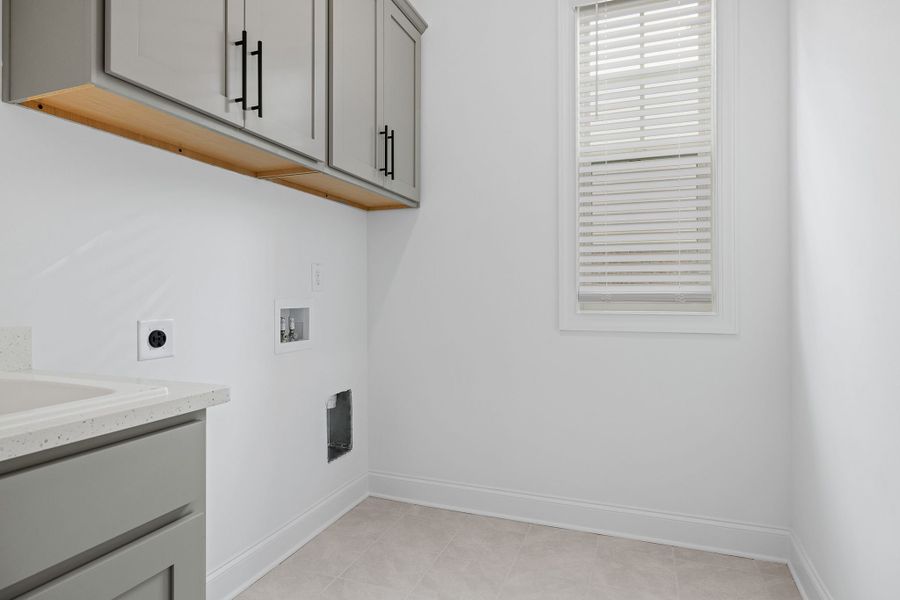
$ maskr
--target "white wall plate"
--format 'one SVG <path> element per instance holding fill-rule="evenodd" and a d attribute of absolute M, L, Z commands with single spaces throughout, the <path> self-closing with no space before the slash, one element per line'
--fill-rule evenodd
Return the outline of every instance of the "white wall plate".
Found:
<path fill-rule="evenodd" d="M 175 352 L 175 322 L 172 318 L 165 320 L 150 320 L 138 322 L 138 361 L 144 361 L 173 357 Z"/>
<path fill-rule="evenodd" d="M 313 263 L 311 269 L 311 288 L 313 292 L 319 292 L 323 291 L 324 285 L 324 279 L 325 275 L 324 270 L 324 266 L 320 263 Z"/>
<path fill-rule="evenodd" d="M 308 298 L 276 298 L 274 305 L 274 329 L 273 336 L 275 354 L 281 354 L 308 349 L 312 346 L 314 327 L 313 320 L 315 313 Z M 289 327 L 289 319 L 293 316 L 295 324 L 294 337 L 283 342 L 281 331 L 281 322 L 283 316 L 286 320 L 286 327 Z"/>

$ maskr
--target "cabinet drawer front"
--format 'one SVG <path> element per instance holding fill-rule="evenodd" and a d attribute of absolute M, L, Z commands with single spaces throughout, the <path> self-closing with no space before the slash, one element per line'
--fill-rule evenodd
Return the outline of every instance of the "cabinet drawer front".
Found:
<path fill-rule="evenodd" d="M 185 506 L 204 498 L 204 474 L 205 432 L 203 422 L 194 422 L 0 477 L 0 590 Z"/>
<path fill-rule="evenodd" d="M 56 580 L 19 598 L 23 600 L 201 600 L 205 597 L 204 515 L 201 513 L 187 517 Z"/>

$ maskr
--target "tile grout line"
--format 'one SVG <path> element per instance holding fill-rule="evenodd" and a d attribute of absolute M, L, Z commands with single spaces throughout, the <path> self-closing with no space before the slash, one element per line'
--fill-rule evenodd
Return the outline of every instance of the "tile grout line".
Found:
<path fill-rule="evenodd" d="M 590 570 L 588 572 L 587 584 L 566 578 L 554 576 L 553 579 L 570 583 L 576 583 L 581 587 L 586 585 L 589 590 L 593 590 L 593 566 L 596 560 L 599 556 L 600 540 L 603 536 L 599 534 L 589 533 L 594 539 L 595 547 L 591 552 L 592 561 Z M 559 529 L 563 531 L 571 531 L 566 529 L 549 526 L 530 524 L 528 531 L 521 542 L 515 559 L 512 566 L 510 567 L 504 580 L 503 587 L 508 582 L 517 563 L 523 549 L 529 533 L 534 529 L 538 527 L 549 527 L 553 529 Z"/>
<path fill-rule="evenodd" d="M 347 566 L 336 578 L 339 579 L 344 579 L 344 575 L 372 548 L 389 532 L 393 529 L 398 526 L 401 521 L 406 517 L 412 506 L 410 505 L 404 509 L 396 519 L 387 527 L 371 542 L 365 548 L 356 559 Z"/>
<path fill-rule="evenodd" d="M 765 593 L 767 597 L 772 598 L 773 595 L 771 590 L 770 583 L 767 579 L 762 572 L 759 561 L 753 560 L 754 564 L 756 567 L 756 571 L 762 582 Z"/>
<path fill-rule="evenodd" d="M 519 544 L 514 558 L 507 570 L 500 584 L 499 589 L 496 595 L 498 599 L 502 596 L 503 589 L 509 581 L 522 552 L 529 534 L 536 525 L 529 524 Z"/>
<path fill-rule="evenodd" d="M 596 539 L 595 548 L 593 554 L 593 559 L 589 573 L 588 581 L 588 585 L 589 589 L 593 589 L 595 582 L 595 566 L 600 559 L 600 535 L 596 535 Z"/>
<path fill-rule="evenodd" d="M 453 534 L 450 539 L 441 550 L 435 558 L 423 572 L 414 585 L 404 597 L 405 599 L 409 599 L 418 587 L 440 558 L 446 551 L 459 534 L 459 528 Z"/>
<path fill-rule="evenodd" d="M 359 556 L 340 572 L 324 590 L 319 594 L 322 595 L 333 585 L 339 580 L 346 581 L 355 582 L 355 580 L 345 578 L 344 575 L 373 547 L 382 539 L 382 537 L 399 524 L 410 510 L 412 505 L 407 505 L 400 514 L 398 518 L 386 528 L 360 552 Z"/>
<path fill-rule="evenodd" d="M 675 600 L 681 600 L 681 584 L 679 574 L 677 553 L 673 547 L 672 552 L 672 558 L 675 577 L 675 587 L 676 591 Z"/>

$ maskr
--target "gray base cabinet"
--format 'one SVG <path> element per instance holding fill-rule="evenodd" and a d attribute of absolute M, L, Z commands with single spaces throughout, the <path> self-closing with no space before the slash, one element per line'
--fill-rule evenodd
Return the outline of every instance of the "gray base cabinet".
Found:
<path fill-rule="evenodd" d="M 205 423 L 201 412 L 190 417 L 136 429 L 55 449 L 52 453 L 28 457 L 16 464 L 0 463 L 0 507 L 0 600 L 19 598 L 30 600 L 202 600 L 205 595 Z"/>

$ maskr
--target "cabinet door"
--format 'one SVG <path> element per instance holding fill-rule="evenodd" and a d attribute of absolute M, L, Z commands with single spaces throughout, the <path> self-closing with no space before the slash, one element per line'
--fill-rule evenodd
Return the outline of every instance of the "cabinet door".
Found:
<path fill-rule="evenodd" d="M 379 185 L 383 184 L 383 178 L 379 168 L 384 166 L 383 144 L 378 134 L 377 95 L 377 24 L 383 13 L 383 0 L 331 0 L 331 56 L 332 62 L 331 85 L 331 124 L 330 163 L 332 167 Z"/>
<path fill-rule="evenodd" d="M 243 109 L 231 101 L 240 95 L 240 50 L 233 42 L 240 40 L 243 27 L 243 0 L 106 0 L 106 71 L 112 75 L 216 117 L 241 125 L 244 121 Z"/>
<path fill-rule="evenodd" d="M 196 514 L 185 518 L 141 539 L 21 597 L 20 600 L 202 600 L 205 596 L 204 514 Z"/>
<path fill-rule="evenodd" d="M 261 107 L 246 113 L 246 128 L 261 136 L 314 158 L 326 161 L 327 141 L 328 0 L 246 0 L 246 22 L 249 42 L 247 52 L 256 52 L 262 42 L 262 54 L 248 56 L 248 70 L 250 107 Z"/>
<path fill-rule="evenodd" d="M 392 0 L 384 0 L 384 11 L 381 31 L 378 36 L 380 41 L 379 56 L 382 67 L 378 93 L 381 117 L 379 123 L 393 133 L 388 156 L 389 168 L 384 187 L 413 200 L 419 200 L 419 132 L 420 98 L 420 35 L 418 31 Z"/>

